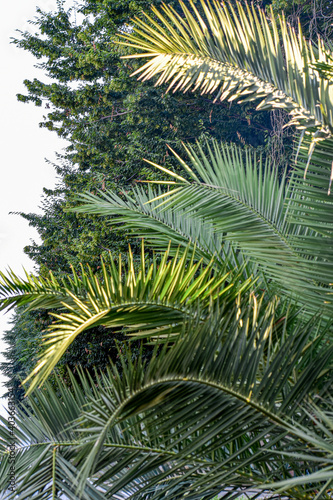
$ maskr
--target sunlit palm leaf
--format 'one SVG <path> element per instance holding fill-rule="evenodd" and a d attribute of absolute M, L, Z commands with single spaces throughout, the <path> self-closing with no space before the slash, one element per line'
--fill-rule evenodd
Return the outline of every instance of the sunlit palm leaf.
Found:
<path fill-rule="evenodd" d="M 191 6 L 191 11 L 184 2 L 180 2 L 184 15 L 182 19 L 172 7 L 164 5 L 161 11 L 152 6 L 153 14 L 158 18 L 159 24 L 147 15 L 148 24 L 137 18 L 134 21 L 134 33 L 126 35 L 127 40 L 126 44 L 143 52 L 129 57 L 148 57 L 152 59 L 134 73 L 144 80 L 159 75 L 156 86 L 169 81 L 169 89 L 186 91 L 191 88 L 200 89 L 202 93 L 215 94 L 215 99 L 237 99 L 241 102 L 257 99 L 261 99 L 258 109 L 282 108 L 288 111 L 292 117 L 290 123 L 303 130 L 308 129 L 313 138 L 313 145 L 320 140 L 331 137 L 333 130 L 333 87 L 326 78 L 321 78 L 314 65 L 319 62 L 326 63 L 330 60 L 328 51 L 319 39 L 317 52 L 303 38 L 300 25 L 298 35 L 288 26 L 283 15 L 276 21 L 272 9 L 268 19 L 263 11 L 257 10 L 253 6 L 244 8 L 239 4 L 235 13 L 232 6 L 212 0 L 201 0 L 204 18 L 198 12 L 193 2 L 189 2 Z"/>

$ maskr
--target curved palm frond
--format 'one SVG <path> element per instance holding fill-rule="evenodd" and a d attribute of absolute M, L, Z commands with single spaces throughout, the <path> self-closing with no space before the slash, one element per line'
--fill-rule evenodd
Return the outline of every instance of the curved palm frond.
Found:
<path fill-rule="evenodd" d="M 110 261 L 108 265 L 101 261 L 101 278 L 94 274 L 88 266 L 87 272 L 82 266 L 80 276 L 73 270 L 73 278 L 68 277 L 60 282 L 52 275 L 48 278 L 29 277 L 23 281 L 12 272 L 8 277 L 3 275 L 0 284 L 1 301 L 0 305 L 2 309 L 16 305 L 30 304 L 30 308 L 61 308 L 64 312 L 50 314 L 58 320 L 49 327 L 49 332 L 44 335 L 45 349 L 39 362 L 28 379 L 37 374 L 32 383 L 31 389 L 38 383 L 44 382 L 67 349 L 77 336 L 89 328 L 100 325 L 115 329 L 124 327 L 127 335 L 134 335 L 138 338 L 157 337 L 162 341 L 169 336 L 178 334 L 183 324 L 195 317 L 205 320 L 213 307 L 222 303 L 225 310 L 233 304 L 239 293 L 250 288 L 253 283 L 253 279 L 241 280 L 242 273 L 232 275 L 224 269 L 214 270 L 214 260 L 204 267 L 201 260 L 194 262 L 195 254 L 186 249 L 169 259 L 169 251 L 165 252 L 160 259 L 155 258 L 152 262 L 147 261 L 142 242 L 141 260 L 138 271 L 136 271 L 131 250 L 128 254 L 128 265 L 125 269 L 120 256 L 117 267 L 110 254 Z"/>
<path fill-rule="evenodd" d="M 200 89 L 202 93 L 216 93 L 215 100 L 237 99 L 241 102 L 257 99 L 262 99 L 257 109 L 281 108 L 287 110 L 291 116 L 290 124 L 312 135 L 311 152 L 317 142 L 331 137 L 333 132 L 333 87 L 326 78 L 322 78 L 315 68 L 316 63 L 329 63 L 331 55 L 319 38 L 317 52 L 304 38 L 299 25 L 299 36 L 287 24 L 284 16 L 280 16 L 277 22 L 271 9 L 268 20 L 262 10 L 257 11 L 254 6 L 243 8 L 239 3 L 236 13 L 233 7 L 216 1 L 201 0 L 201 6 L 204 12 L 204 19 L 199 13 L 193 2 L 190 1 L 192 12 L 180 1 L 183 12 L 183 18 L 177 14 L 171 6 L 162 5 L 163 14 L 153 6 L 152 10 L 160 24 L 146 14 L 149 24 L 137 18 L 134 19 L 134 33 L 124 36 L 127 40 L 125 45 L 141 50 L 140 54 L 124 56 L 128 58 L 147 57 L 152 58 L 132 75 L 139 74 L 142 80 L 149 79 L 159 74 L 156 86 L 170 81 L 168 89 L 179 90 Z"/>
<path fill-rule="evenodd" d="M 320 309 L 329 316 L 333 310 L 333 301 L 330 293 L 333 273 L 332 227 L 331 216 L 332 203 L 324 187 L 325 173 L 321 167 L 320 176 L 311 164 L 309 179 L 305 180 L 296 172 L 290 180 L 284 177 L 280 178 L 268 161 L 264 164 L 262 158 L 233 146 L 220 145 L 214 140 L 211 145 L 207 144 L 208 154 L 198 144 L 196 149 L 190 146 L 184 146 L 190 160 L 190 165 L 179 158 L 180 163 L 189 176 L 190 181 L 162 167 L 155 165 L 174 178 L 172 189 L 156 193 L 151 188 L 146 195 L 140 187 L 124 202 L 110 192 L 100 197 L 87 194 L 79 196 L 85 204 L 77 210 L 112 216 L 121 215 L 111 222 L 123 222 L 137 234 L 146 236 L 153 241 L 158 237 L 164 244 L 169 237 L 175 243 L 190 241 L 197 243 L 202 255 L 207 258 L 214 249 L 224 259 L 234 265 L 239 251 L 241 262 L 249 258 L 258 271 L 262 270 L 264 287 L 270 291 L 279 286 L 281 291 L 300 300 L 311 313 Z M 231 247 L 224 251 L 227 241 Z M 321 153 L 319 148 L 316 157 Z"/>
<path fill-rule="evenodd" d="M 332 384 L 332 348 L 320 349 L 320 340 L 309 341 L 317 327 L 315 318 L 305 326 L 300 325 L 273 346 L 271 341 L 275 326 L 274 305 L 269 304 L 265 310 L 253 297 L 248 305 L 243 300 L 222 320 L 218 316 L 209 324 L 191 324 L 191 334 L 178 337 L 172 349 L 164 348 L 146 364 L 139 359 L 133 362 L 130 352 L 125 357 L 121 376 L 115 368 L 106 376 L 100 390 L 98 401 L 92 400 L 81 420 L 82 432 L 86 434 L 86 462 L 81 473 L 81 480 L 102 470 L 98 484 L 111 483 L 106 494 L 111 498 L 126 485 L 136 491 L 132 498 L 166 499 L 171 487 L 178 488 L 175 498 L 196 498 L 210 498 L 226 489 L 241 494 L 241 488 L 251 490 L 270 481 L 301 475 L 309 466 L 313 472 L 319 464 L 288 458 L 288 464 L 275 450 L 295 451 L 303 439 L 294 431 L 296 422 L 304 424 L 307 417 L 299 405 L 313 394 L 323 394 Z M 109 435 L 118 424 L 132 433 L 133 443 L 143 446 L 153 443 L 156 451 L 143 458 L 133 455 L 128 461 L 108 449 Z M 299 495 L 291 498 L 307 498 L 304 489 L 296 485 L 294 489 Z M 145 483 L 140 477 L 155 472 Z M 158 468 L 162 465 L 168 466 L 167 470 Z M 288 331 L 288 319 L 284 326 Z"/>
<path fill-rule="evenodd" d="M 75 212 L 92 213 L 103 216 L 112 217 L 112 224 L 124 224 L 134 234 L 145 239 L 146 244 L 150 242 L 155 250 L 164 250 L 171 243 L 172 249 L 176 249 L 180 246 L 195 248 L 196 255 L 207 264 L 215 257 L 216 261 L 219 257 L 222 245 L 222 237 L 215 233 L 212 224 L 191 214 L 184 211 L 177 211 L 169 210 L 162 213 L 155 210 L 158 202 L 148 203 L 163 193 L 161 189 L 153 189 L 150 184 L 146 187 L 136 186 L 132 195 L 124 194 L 122 199 L 113 191 L 101 192 L 99 196 L 88 193 L 78 194 L 77 199 L 85 204 L 70 210 Z"/>
<path fill-rule="evenodd" d="M 47 382 L 44 387 L 31 393 L 17 416 L 15 429 L 17 489 L 7 499 L 50 498 L 80 499 L 132 498 L 137 500 L 180 499 L 185 496 L 191 499 L 211 498 L 226 489 L 230 498 L 241 497 L 244 491 L 261 488 L 274 489 L 276 481 L 293 480 L 292 498 L 307 499 L 308 491 L 296 481 L 307 470 L 315 475 L 328 457 L 318 455 L 312 431 L 308 440 L 302 431 L 311 417 L 301 406 L 313 393 L 320 397 L 330 389 L 332 382 L 332 347 L 327 349 L 324 333 L 316 318 L 304 326 L 288 317 L 276 322 L 276 302 L 264 305 L 253 296 L 249 300 L 243 297 L 223 317 L 217 312 L 203 325 L 198 319 L 184 326 L 183 335 L 177 338 L 172 348 L 157 349 L 148 364 L 141 355 L 135 361 L 129 349 L 123 353 L 121 374 L 114 366 L 94 378 L 81 372 L 77 381 L 69 371 L 71 385 L 57 377 L 56 387 Z M 0 435 L 0 486 L 3 492 L 8 483 L 8 445 L 12 438 L 5 419 L 1 418 Z M 277 328 L 283 331 L 275 342 Z M 304 456 L 296 455 L 303 447 Z"/>
<path fill-rule="evenodd" d="M 170 245 L 170 255 L 174 255 L 178 250 L 179 246 L 195 250 L 196 258 L 200 258 L 208 266 L 213 258 L 215 269 L 228 270 L 233 273 L 235 269 L 244 270 L 244 280 L 257 273 L 257 266 L 247 261 L 240 251 L 232 247 L 230 241 L 224 241 L 221 233 L 216 232 L 213 224 L 205 218 L 200 217 L 194 212 L 190 213 L 184 210 L 155 210 L 159 204 L 158 199 L 163 193 L 161 187 L 154 190 L 150 184 L 146 187 L 136 186 L 131 196 L 124 194 L 124 200 L 113 191 L 101 192 L 97 195 L 89 193 L 84 193 L 77 196 L 77 200 L 83 203 L 71 211 L 96 214 L 106 217 L 110 217 L 110 223 L 117 228 L 117 224 L 123 224 L 134 235 L 142 238 L 156 250 L 163 250 Z"/>
<path fill-rule="evenodd" d="M 66 500 L 106 500 L 105 493 L 106 489 L 97 484 L 99 480 L 98 476 L 88 478 L 80 494 L 76 491 L 82 456 L 86 445 L 76 423 L 81 416 L 90 399 L 97 402 L 99 398 L 98 383 L 80 370 L 77 380 L 69 370 L 67 378 L 57 377 L 56 385 L 46 382 L 42 390 L 34 390 L 28 398 L 23 401 L 16 415 L 13 436 L 6 419 L 0 416 L 0 491 L 5 493 L 6 500 L 54 499 L 59 498 Z M 119 424 L 109 434 L 105 449 L 114 463 L 120 456 L 123 462 L 129 457 L 129 463 L 141 456 L 147 458 L 151 454 L 161 453 L 165 463 L 172 454 L 159 449 L 146 439 L 144 445 L 136 442 L 132 432 Z M 139 481 L 134 481 L 132 487 L 124 486 L 115 498 L 123 500 L 128 499 Z M 15 491 L 9 491 L 10 467 L 15 470 Z M 15 441 L 15 463 L 10 458 L 10 445 Z M 167 466 L 160 465 L 159 470 L 168 470 Z M 147 481 L 151 475 L 147 474 L 141 480 Z M 70 379 L 70 389 L 68 385 L 68 375 Z"/>

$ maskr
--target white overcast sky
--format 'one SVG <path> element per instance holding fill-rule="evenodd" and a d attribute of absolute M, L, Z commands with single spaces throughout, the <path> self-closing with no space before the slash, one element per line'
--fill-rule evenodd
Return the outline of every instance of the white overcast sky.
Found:
<path fill-rule="evenodd" d="M 1 82 L 1 129 L 0 133 L 1 153 L 0 181 L 1 185 L 0 208 L 0 270 L 4 270 L 9 266 L 16 272 L 23 276 L 22 265 L 29 271 L 33 271 L 33 264 L 23 252 L 23 247 L 33 240 L 38 240 L 37 232 L 28 225 L 27 221 L 16 215 L 9 215 L 9 212 L 41 212 L 40 207 L 43 187 L 52 188 L 56 182 L 56 177 L 52 167 L 45 162 L 45 158 L 55 161 L 55 151 L 61 152 L 66 143 L 58 138 L 56 134 L 44 129 L 38 128 L 46 109 L 36 107 L 32 104 L 17 102 L 16 93 L 24 93 L 23 79 L 43 78 L 42 72 L 33 67 L 36 62 L 33 56 L 10 43 L 10 37 L 16 36 L 15 29 L 33 31 L 34 27 L 28 24 L 27 20 L 35 18 L 37 5 L 43 10 L 55 10 L 56 0 L 17 0 L 4 3 L 0 20 L 0 30 L 1 42 L 0 47 L 2 75 Z M 9 313 L 5 315 L 0 312 L 0 335 L 8 328 Z M 0 395 L 4 392 L 2 385 L 3 380 L 0 374 Z M 3 339 L 0 344 L 0 351 L 4 352 L 5 346 Z"/>

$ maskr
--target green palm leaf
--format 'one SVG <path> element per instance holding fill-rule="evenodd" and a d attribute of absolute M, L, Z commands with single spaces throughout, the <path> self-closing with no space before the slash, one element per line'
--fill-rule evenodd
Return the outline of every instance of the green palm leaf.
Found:
<path fill-rule="evenodd" d="M 307 160 L 307 148 L 309 141 L 305 140 L 303 145 L 301 146 L 297 164 L 294 169 L 294 175 L 291 181 L 291 187 L 295 194 L 294 199 L 290 200 L 289 211 L 289 219 L 293 222 L 312 229 L 312 237 L 320 237 L 322 245 L 318 245 L 317 251 L 327 260 L 332 260 L 333 236 L 333 222 L 331 217 L 333 206 L 332 196 L 327 191 L 327 176 L 329 175 L 332 183 L 333 177 L 332 163 L 333 153 L 333 144 L 329 141 L 324 141 L 315 149 L 307 172 L 307 176 L 304 181 L 302 173 Z M 304 253 L 309 253 L 304 244 Z"/>
<path fill-rule="evenodd" d="M 283 108 L 291 114 L 291 123 L 301 130 L 307 129 L 312 135 L 312 146 L 320 140 L 331 137 L 333 129 L 333 87 L 327 79 L 321 77 L 315 67 L 318 62 L 329 63 L 331 55 L 319 38 L 317 52 L 303 38 L 300 25 L 298 28 L 299 36 L 288 26 L 283 15 L 276 21 L 272 9 L 268 19 L 263 11 L 257 11 L 254 6 L 243 8 L 239 3 L 236 13 L 232 7 L 215 1 L 201 1 L 204 19 L 190 0 L 192 11 L 182 1 L 183 18 L 178 15 L 172 7 L 164 5 L 161 12 L 153 6 L 152 9 L 160 24 L 146 14 L 148 24 L 137 18 L 134 21 L 134 33 L 126 35 L 126 45 L 143 51 L 142 53 L 125 57 L 150 57 L 149 61 L 135 72 L 144 80 L 159 75 L 156 86 L 169 81 L 169 89 L 186 91 L 191 88 L 200 89 L 202 93 L 215 94 L 215 100 L 237 99 L 241 102 L 257 99 L 261 99 L 258 109 Z"/>
<path fill-rule="evenodd" d="M 206 258 L 214 251 L 228 263 L 237 264 L 236 258 L 238 250 L 240 262 L 250 258 L 257 272 L 261 270 L 264 279 L 263 284 L 271 293 L 278 286 L 282 292 L 299 299 L 311 313 L 320 309 L 329 317 L 333 310 L 331 287 L 333 272 L 332 257 L 333 253 L 331 212 L 332 203 L 323 184 L 327 178 L 323 165 L 320 170 L 311 164 L 308 180 L 303 180 L 302 165 L 289 181 L 284 177 L 279 179 L 278 174 L 268 162 L 264 163 L 262 158 L 232 146 L 221 145 L 214 141 L 211 146 L 207 144 L 208 154 L 198 144 L 196 149 L 190 146 L 185 147 L 190 160 L 190 165 L 179 159 L 190 180 L 177 175 L 163 167 L 155 165 L 174 178 L 173 189 L 157 192 L 150 189 L 147 196 L 139 187 L 134 192 L 132 197 L 123 202 L 112 193 L 108 193 L 102 198 L 88 194 L 79 196 L 86 203 L 78 210 L 112 216 L 112 222 L 123 222 L 137 234 L 147 236 L 152 242 L 158 237 L 164 245 L 169 237 L 175 244 L 187 241 L 198 244 L 200 254 Z M 226 242 L 231 246 L 224 252 Z M 320 147 L 314 158 L 321 154 Z"/>
<path fill-rule="evenodd" d="M 204 217 L 198 217 L 195 212 L 190 213 L 184 210 L 174 209 L 160 211 L 156 209 L 159 204 L 158 198 L 163 194 L 162 188 L 154 189 L 149 184 L 148 187 L 135 187 L 131 196 L 125 193 L 122 199 L 113 191 L 102 192 L 98 195 L 87 193 L 80 194 L 76 198 L 83 203 L 71 210 L 76 212 L 91 213 L 110 218 L 110 223 L 115 229 L 118 225 L 125 225 L 134 235 L 142 238 L 156 250 L 163 250 L 170 245 L 170 255 L 175 255 L 180 245 L 195 250 L 196 258 L 202 258 L 206 265 L 210 264 L 213 258 L 215 268 L 230 271 L 232 275 L 236 267 L 239 271 L 244 268 L 244 279 L 257 274 L 257 268 L 249 263 L 238 249 L 233 248 L 229 241 L 224 241 L 222 234 L 215 231 L 214 225 Z"/>
<path fill-rule="evenodd" d="M 115 193 L 110 191 L 102 193 L 98 196 L 88 193 L 79 194 L 77 199 L 85 203 L 72 210 L 76 212 L 93 213 L 104 216 L 112 217 L 112 224 L 123 224 L 135 234 L 143 238 L 151 244 L 155 250 L 165 250 L 171 241 L 173 249 L 181 246 L 195 248 L 197 256 L 202 258 L 207 265 L 214 256 L 218 257 L 222 244 L 221 237 L 214 232 L 213 227 L 209 222 L 182 211 L 176 212 L 172 210 L 161 213 L 154 210 L 159 202 L 147 203 L 152 199 L 162 194 L 161 189 L 153 190 L 150 185 L 146 188 L 142 187 L 134 188 L 132 196 L 124 193 L 124 200 Z"/>
<path fill-rule="evenodd" d="M 44 390 L 35 392 L 28 402 L 22 403 L 21 407 L 16 409 L 14 438 L 8 428 L 6 419 L 0 416 L 0 492 L 7 492 L 6 498 L 21 500 L 35 498 L 49 500 L 59 498 L 65 498 L 73 500 L 101 500 L 105 499 L 104 495 L 88 480 L 83 488 L 82 493 L 79 497 L 75 491 L 75 482 L 79 471 L 73 460 L 79 447 L 78 436 L 69 425 L 80 416 L 85 400 L 85 391 L 91 390 L 85 380 L 81 386 L 72 379 L 75 390 L 75 395 L 66 387 L 65 383 L 58 378 L 57 384 L 53 387 L 48 383 Z M 15 471 L 15 491 L 8 490 L 9 472 L 14 463 Z M 10 453 L 9 444 L 15 441 L 15 461 L 10 460 Z"/>
<path fill-rule="evenodd" d="M 233 303 L 240 292 L 249 289 L 252 280 L 240 281 L 241 274 L 230 282 L 230 274 L 223 269 L 214 270 L 214 260 L 204 267 L 201 261 L 194 262 L 195 254 L 186 249 L 169 259 L 169 251 L 165 252 L 159 260 L 147 261 L 142 243 L 141 260 L 138 271 L 135 271 L 132 253 L 129 250 L 127 270 L 119 256 L 118 267 L 110 256 L 110 264 L 101 263 L 101 278 L 93 274 L 89 267 L 81 269 L 80 278 L 73 269 L 73 278 L 68 277 L 60 282 L 52 275 L 48 278 L 29 277 L 23 281 L 13 273 L 8 276 L 1 275 L 0 288 L 2 309 L 16 305 L 30 304 L 30 308 L 60 308 L 65 312 L 51 313 L 58 320 L 49 327 L 49 332 L 44 335 L 45 349 L 37 366 L 27 380 L 38 373 L 31 386 L 44 382 L 56 364 L 77 336 L 89 328 L 99 325 L 114 329 L 125 327 L 128 334 L 143 338 L 152 337 L 166 338 L 171 334 L 177 335 L 183 324 L 195 317 L 205 320 L 214 304 L 223 304 L 224 309 Z"/>
<path fill-rule="evenodd" d="M 332 348 L 320 347 L 326 341 L 323 330 L 316 317 L 305 326 L 288 316 L 277 323 L 275 313 L 277 302 L 264 306 L 253 297 L 240 299 L 223 317 L 217 310 L 204 325 L 198 319 L 184 326 L 183 335 L 177 338 L 172 348 L 156 349 L 154 357 L 147 363 L 140 357 L 135 361 L 129 350 L 123 353 L 121 374 L 113 367 L 93 379 L 80 372 L 78 382 L 70 372 L 71 390 L 59 377 L 56 386 L 46 383 L 43 388 L 33 392 L 18 413 L 15 432 L 18 454 L 16 458 L 17 488 L 15 499 L 44 498 L 92 499 L 117 498 L 149 499 L 184 498 L 184 494 L 191 499 L 212 498 L 227 487 L 230 498 L 241 497 L 242 492 L 260 487 L 267 490 L 267 481 L 273 481 L 270 487 L 275 488 L 275 481 L 289 479 L 296 482 L 292 487 L 292 498 L 307 498 L 305 488 L 295 480 L 307 469 L 315 475 L 322 466 L 321 456 L 316 453 L 313 432 L 308 439 L 301 433 L 312 416 L 299 405 L 314 393 L 321 398 L 332 384 Z M 2 418 L 0 429 L 0 487 L 3 492 L 8 482 L 8 445 L 10 438 L 6 420 Z M 82 489 L 77 491 L 79 476 Z"/>

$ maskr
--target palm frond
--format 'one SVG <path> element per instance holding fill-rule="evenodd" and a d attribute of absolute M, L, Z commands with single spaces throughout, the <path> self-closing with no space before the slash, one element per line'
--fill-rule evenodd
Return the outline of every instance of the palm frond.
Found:
<path fill-rule="evenodd" d="M 124 224 L 135 235 L 145 239 L 145 243 L 149 242 L 155 250 L 165 250 L 171 242 L 172 248 L 176 249 L 180 246 L 195 248 L 197 257 L 202 258 L 205 264 L 209 264 L 213 257 L 218 258 L 221 251 L 222 241 L 220 235 L 216 234 L 212 225 L 207 221 L 184 211 L 177 211 L 169 210 L 162 213 L 155 210 L 158 202 L 148 203 L 153 199 L 163 194 L 161 188 L 154 189 L 150 184 L 146 187 L 136 186 L 130 196 L 124 193 L 124 200 L 113 191 L 101 192 L 97 195 L 86 193 L 79 194 L 76 199 L 83 204 L 71 210 L 77 212 L 90 213 L 112 218 L 112 225 Z"/>
<path fill-rule="evenodd" d="M 290 124 L 312 135 L 312 151 L 314 144 L 333 135 L 333 87 L 326 78 L 322 78 L 315 68 L 316 63 L 329 63 L 330 55 L 319 38 L 317 51 L 303 38 L 300 25 L 298 34 L 288 26 L 283 15 L 276 21 L 272 9 L 268 19 L 265 12 L 248 6 L 244 8 L 238 4 L 236 13 L 232 6 L 212 0 L 201 0 L 201 6 L 204 12 L 204 19 L 190 0 L 191 11 L 184 2 L 180 2 L 183 12 L 183 19 L 171 6 L 163 5 L 161 11 L 152 6 L 152 10 L 159 23 L 146 14 L 147 23 L 137 18 L 134 21 L 134 33 L 127 35 L 125 45 L 141 50 L 140 54 L 125 56 L 130 58 L 147 57 L 151 59 L 133 74 L 140 74 L 141 79 L 146 80 L 158 75 L 157 86 L 169 81 L 169 89 L 177 90 L 200 89 L 202 94 L 215 94 L 215 101 L 224 99 L 246 101 L 261 99 L 257 109 L 270 109 L 279 108 L 287 110 L 291 116 Z"/>
<path fill-rule="evenodd" d="M 73 379 L 74 393 L 58 377 L 56 386 L 46 385 L 43 391 L 36 392 L 16 410 L 14 430 L 8 429 L 8 422 L 1 416 L 0 435 L 0 491 L 7 491 L 6 498 L 10 500 L 27 500 L 36 498 L 48 500 L 58 498 L 65 498 L 69 500 L 105 500 L 103 493 L 88 480 L 84 486 L 80 497 L 75 492 L 75 484 L 79 471 L 73 459 L 76 455 L 79 447 L 78 436 L 70 426 L 74 420 L 78 418 L 86 401 L 85 391 L 89 391 L 87 381 L 80 385 Z M 14 491 L 9 491 L 10 468 L 15 469 L 15 476 L 16 482 Z M 15 461 L 10 453 L 12 442 L 15 448 Z"/>
<path fill-rule="evenodd" d="M 297 450 L 282 450 L 276 451 L 287 460 L 292 459 L 302 460 L 317 466 L 315 471 L 308 470 L 308 472 L 305 476 L 292 478 L 272 484 L 267 484 L 266 487 L 274 489 L 278 493 L 284 491 L 293 494 L 293 489 L 299 485 L 308 486 L 307 490 L 311 493 L 315 489 L 313 498 L 317 500 L 324 498 L 331 498 L 333 489 L 333 440 L 332 436 L 333 426 L 333 403 L 332 399 L 325 399 L 325 409 L 321 409 L 318 405 L 311 403 L 304 410 L 308 416 L 308 420 L 312 428 L 296 424 L 296 430 L 298 434 L 307 444 L 306 448 L 302 447 Z"/>
<path fill-rule="evenodd" d="M 223 237 L 239 247 L 245 255 L 261 265 L 267 278 L 279 283 L 287 293 L 291 293 L 295 296 L 312 311 L 321 309 L 330 315 L 333 308 L 331 293 L 331 285 L 333 273 L 332 258 L 332 240 L 328 233 L 330 227 L 327 223 L 331 210 L 331 203 L 325 191 L 324 199 L 318 200 L 317 206 L 313 206 L 309 226 L 305 218 L 299 223 L 298 218 L 308 207 L 304 200 L 308 195 L 301 190 L 306 186 L 313 192 L 312 200 L 318 195 L 324 195 L 318 184 L 313 185 L 313 177 L 304 185 L 303 177 L 301 186 L 299 175 L 288 183 L 284 177 L 279 181 L 277 175 L 267 163 L 264 167 L 260 158 L 251 161 L 251 153 L 247 153 L 244 162 L 240 149 L 221 146 L 214 142 L 214 150 L 210 150 L 207 156 L 201 149 L 199 156 L 190 145 L 186 147 L 193 171 L 192 182 L 177 182 L 174 190 L 170 190 L 159 197 L 160 204 L 156 208 L 161 210 L 170 209 L 195 212 L 197 216 L 208 219 L 214 226 L 214 231 L 223 233 Z M 313 223 L 315 217 L 318 221 L 325 212 L 327 232 L 316 231 Z M 318 253 L 319 239 L 323 243 Z M 315 209 L 320 205 L 321 213 Z"/>
<path fill-rule="evenodd" d="M 97 373 L 95 378 L 80 372 L 78 381 L 69 371 L 70 385 L 58 377 L 56 387 L 47 382 L 43 388 L 32 392 L 16 417 L 15 439 L 18 453 L 16 458 L 17 490 L 9 499 L 42 498 L 88 499 L 127 498 L 152 500 L 187 497 L 193 499 L 211 498 L 225 490 L 228 498 L 239 498 L 244 492 L 261 487 L 267 490 L 267 481 L 273 481 L 272 489 L 278 480 L 297 479 L 307 470 L 316 475 L 323 462 L 313 459 L 316 450 L 308 448 L 306 453 L 312 457 L 294 456 L 304 442 L 313 447 L 312 441 L 301 434 L 310 414 L 300 406 L 315 394 L 321 398 L 332 385 L 332 347 L 327 348 L 323 330 L 316 317 L 305 326 L 287 315 L 280 324 L 275 315 L 278 302 L 265 305 L 253 296 L 249 299 L 239 297 L 236 304 L 224 316 L 217 310 L 205 324 L 196 319 L 186 325 L 172 347 L 156 348 L 152 359 L 147 363 L 140 355 L 135 361 L 129 349 L 123 353 L 121 374 L 113 366 L 104 373 Z M 11 436 L 5 419 L 1 417 L 0 436 L 0 487 L 4 492 L 8 479 L 8 446 Z M 293 498 L 305 498 L 303 485 L 293 484 Z M 277 328 L 283 331 L 275 342 Z"/>
<path fill-rule="evenodd" d="M 170 350 L 166 347 L 147 364 L 139 360 L 132 362 L 130 353 L 126 355 L 121 376 L 114 367 L 101 385 L 99 401 L 92 400 L 81 422 L 87 447 L 85 451 L 86 463 L 82 471 L 82 479 L 103 469 L 99 484 L 111 483 L 106 494 L 111 498 L 125 486 L 136 490 L 133 498 L 165 499 L 170 487 L 178 487 L 176 498 L 183 498 L 185 490 L 188 498 L 209 498 L 226 489 L 239 492 L 241 487 L 251 489 L 272 479 L 292 477 L 292 472 L 301 475 L 309 464 L 290 459 L 292 470 L 275 450 L 291 450 L 300 445 L 300 436 L 294 433 L 294 422 L 304 423 L 306 416 L 299 406 L 310 394 L 322 394 L 332 382 L 332 377 L 327 375 L 331 363 L 332 349 L 320 349 L 318 341 L 314 343 L 310 341 L 316 327 L 316 319 L 305 326 L 300 326 L 273 346 L 271 339 L 274 328 L 274 306 L 270 303 L 265 310 L 253 297 L 249 304 L 242 302 L 222 320 L 217 317 L 210 323 L 191 325 L 191 335 L 182 335 Z M 132 442 L 144 448 L 145 443 L 153 443 L 156 451 L 143 458 L 134 454 L 126 460 L 107 448 L 109 435 L 118 424 L 132 434 Z M 141 475 L 150 475 L 148 482 L 140 481 Z M 267 348 L 270 345 L 273 349 L 267 358 Z M 158 468 L 162 465 L 168 465 L 168 470 Z M 146 498 L 146 492 L 154 492 Z"/>
<path fill-rule="evenodd" d="M 329 141 L 323 141 L 314 151 L 307 173 L 306 179 L 304 179 L 302 173 L 307 162 L 307 148 L 310 142 L 306 140 L 300 148 L 297 164 L 294 168 L 294 174 L 291 180 L 291 186 L 292 190 L 295 194 L 294 199 L 290 200 L 289 211 L 289 220 L 305 227 L 309 227 L 312 231 L 312 235 L 316 237 L 320 237 L 324 245 L 318 246 L 318 252 L 322 252 L 323 257 L 327 260 L 332 260 L 333 228 L 332 214 L 333 206 L 332 198 L 327 190 L 327 176 L 329 175 L 332 183 L 333 177 L 333 144 Z M 331 249 L 330 251 L 328 246 L 326 253 L 324 248 L 328 243 Z M 307 251 L 304 245 L 304 251 Z"/>
<path fill-rule="evenodd" d="M 113 228 L 123 225 L 134 235 L 145 239 L 146 244 L 150 244 L 154 250 L 164 250 L 170 245 L 170 255 L 175 255 L 180 245 L 195 250 L 196 259 L 202 259 L 204 264 L 209 265 L 213 258 L 215 268 L 224 272 L 229 271 L 232 275 L 235 269 L 244 271 L 244 280 L 257 273 L 257 267 L 246 260 L 239 249 L 234 249 L 229 241 L 224 241 L 222 234 L 215 231 L 214 225 L 207 218 L 198 217 L 195 212 L 190 213 L 184 210 L 156 210 L 159 204 L 159 199 L 163 193 L 160 186 L 155 190 L 150 184 L 146 187 L 135 187 L 131 195 L 124 194 L 124 199 L 120 198 L 114 191 L 100 192 L 98 196 L 90 193 L 83 193 L 77 196 L 77 200 L 83 203 L 71 211 L 96 214 L 109 218 Z"/>
<path fill-rule="evenodd" d="M 172 189 L 165 191 L 148 189 L 147 195 L 138 187 L 130 200 L 122 201 L 110 192 L 101 197 L 84 194 L 79 198 L 86 203 L 78 210 L 112 216 L 112 222 L 123 222 L 138 235 L 142 233 L 153 241 L 159 238 L 165 245 L 169 237 L 175 243 L 190 241 L 198 244 L 200 255 L 207 259 L 213 251 L 230 266 L 249 259 L 264 287 L 272 293 L 278 285 L 281 292 L 300 300 L 310 313 L 320 310 L 329 317 L 333 310 L 331 287 L 333 272 L 332 256 L 331 217 L 332 204 L 324 186 L 326 175 L 326 165 L 318 167 L 311 163 L 308 180 L 303 180 L 302 164 L 290 179 L 278 178 L 278 173 L 268 161 L 264 163 L 261 157 L 233 146 L 221 145 L 214 141 L 206 146 L 207 154 L 198 143 L 196 150 L 191 146 L 184 146 L 191 163 L 187 164 L 179 157 L 180 163 L 190 177 L 190 181 L 178 175 Z M 172 177 L 174 173 L 163 167 L 163 171 Z M 321 153 L 322 145 L 315 154 L 315 160 Z"/>
<path fill-rule="evenodd" d="M 126 270 L 120 256 L 117 266 L 111 255 L 109 265 L 101 260 L 101 277 L 94 275 L 89 267 L 81 269 L 80 277 L 73 269 L 73 276 L 59 282 L 54 276 L 43 278 L 30 277 L 26 280 L 22 280 L 12 273 L 0 281 L 1 296 L 1 308 L 30 303 L 32 308 L 59 308 L 63 310 L 58 313 L 51 313 L 56 320 L 49 328 L 49 332 L 43 336 L 45 349 L 39 362 L 27 380 L 37 374 L 32 383 L 31 389 L 38 383 L 44 382 L 56 364 L 77 336 L 89 328 L 99 325 L 114 329 L 126 327 L 126 333 L 137 338 L 157 337 L 162 340 L 170 335 L 178 335 L 183 323 L 197 316 L 204 322 L 213 306 L 222 303 L 225 310 L 232 305 L 240 292 L 249 289 L 253 280 L 249 279 L 241 282 L 241 274 L 230 277 L 230 273 L 214 269 L 214 260 L 204 267 L 201 260 L 195 262 L 195 253 L 186 248 L 169 259 L 169 250 L 161 255 L 160 259 L 154 258 L 152 262 L 147 261 L 142 242 L 141 260 L 138 271 L 135 271 L 133 256 L 130 250 L 127 257 L 128 264 Z"/>

